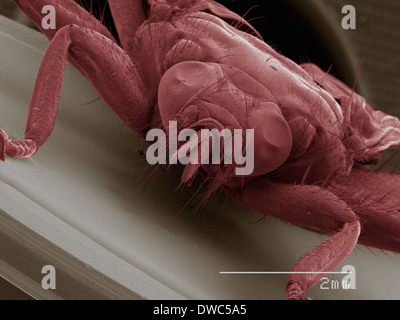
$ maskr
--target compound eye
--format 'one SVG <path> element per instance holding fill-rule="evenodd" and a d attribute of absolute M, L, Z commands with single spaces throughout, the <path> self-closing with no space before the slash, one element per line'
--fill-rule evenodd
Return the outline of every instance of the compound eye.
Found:
<path fill-rule="evenodd" d="M 169 119 L 180 112 L 183 107 L 189 104 L 195 99 L 200 96 L 202 92 L 206 91 L 219 81 L 224 76 L 220 67 L 214 63 L 207 63 L 191 61 L 189 62 L 182 62 L 172 67 L 165 73 L 160 82 L 158 92 L 158 100 L 160 112 L 163 123 L 164 126 L 168 126 Z"/>
<path fill-rule="evenodd" d="M 254 111 L 249 119 L 248 126 L 249 129 L 254 129 L 254 170 L 252 176 L 262 175 L 272 171 L 280 167 L 289 157 L 292 147 L 292 134 L 289 126 L 282 114 L 278 106 L 275 103 L 269 102 L 267 103 L 263 103 L 260 108 Z"/>

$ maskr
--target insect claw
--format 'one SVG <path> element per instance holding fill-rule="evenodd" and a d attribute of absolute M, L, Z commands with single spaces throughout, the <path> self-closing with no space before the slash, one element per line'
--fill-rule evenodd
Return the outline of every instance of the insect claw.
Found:
<path fill-rule="evenodd" d="M 311 300 L 304 292 L 300 285 L 297 283 L 293 283 L 289 285 L 286 291 L 287 291 L 288 295 L 287 299 L 290 300 Z"/>
<path fill-rule="evenodd" d="M 12 157 L 23 158 L 27 158 L 31 156 L 36 152 L 38 148 L 36 142 L 30 139 L 22 139 L 21 141 L 13 140 L 5 133 L 5 131 L 0 128 L 0 160 L 5 161 L 7 155 Z"/>

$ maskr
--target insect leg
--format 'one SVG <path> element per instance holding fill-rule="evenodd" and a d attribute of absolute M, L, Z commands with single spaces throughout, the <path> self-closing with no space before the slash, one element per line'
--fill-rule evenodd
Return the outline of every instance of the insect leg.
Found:
<path fill-rule="evenodd" d="M 119 38 L 122 46 L 127 53 L 130 54 L 134 51 L 132 47 L 134 38 L 136 31 L 141 24 L 147 19 L 146 15 L 142 6 L 142 0 L 136 0 L 132 1 L 128 0 L 109 0 L 109 3 L 114 21 L 117 29 Z"/>
<path fill-rule="evenodd" d="M 40 66 L 30 105 L 24 139 L 20 142 L 12 140 L 6 135 L 4 131 L 0 131 L 0 159 L 4 160 L 6 154 L 15 157 L 29 157 L 45 142 L 50 135 L 54 127 L 58 106 L 65 64 L 67 58 L 80 68 L 93 85 L 103 99 L 119 118 L 129 127 L 138 133 L 149 125 L 153 110 L 147 99 L 147 96 L 135 67 L 125 52 L 116 44 L 109 39 L 95 31 L 74 25 L 70 25 L 61 28 L 51 42 Z"/>
<path fill-rule="evenodd" d="M 359 218 L 363 227 L 359 240 L 359 244 L 375 247 L 384 250 L 389 250 L 400 253 L 400 175 L 387 172 L 379 172 L 363 169 L 353 169 L 349 176 L 335 178 L 327 185 L 327 189 L 336 195 L 350 206 Z"/>
<path fill-rule="evenodd" d="M 308 299 L 304 292 L 312 287 L 325 275 L 319 272 L 332 272 L 351 252 L 357 243 L 360 232 L 360 224 L 354 212 L 342 201 L 332 193 L 316 186 L 304 185 L 290 185 L 274 183 L 267 180 L 260 179 L 246 186 L 242 190 L 227 191 L 233 198 L 244 203 L 255 211 L 278 218 L 284 221 L 311 228 L 324 232 L 334 234 L 305 255 L 292 269 L 287 281 L 286 290 L 289 299 Z"/>
<path fill-rule="evenodd" d="M 72 0 L 14 0 L 15 2 L 21 9 L 45 35 L 50 40 L 54 37 L 58 30 L 59 30 L 66 25 L 70 24 L 74 24 L 94 30 L 115 41 L 111 34 L 104 25 L 82 7 Z M 50 5 L 55 8 L 56 16 L 56 29 L 42 29 L 42 19 L 46 16 L 42 12 L 43 6 Z"/>

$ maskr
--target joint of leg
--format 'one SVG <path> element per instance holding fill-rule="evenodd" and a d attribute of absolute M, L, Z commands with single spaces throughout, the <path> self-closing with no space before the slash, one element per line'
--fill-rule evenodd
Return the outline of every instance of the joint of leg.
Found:
<path fill-rule="evenodd" d="M 310 300 L 310 299 L 304 292 L 299 283 L 295 282 L 287 285 L 286 290 L 286 291 L 288 294 L 288 295 L 287 299 L 290 300 Z"/>

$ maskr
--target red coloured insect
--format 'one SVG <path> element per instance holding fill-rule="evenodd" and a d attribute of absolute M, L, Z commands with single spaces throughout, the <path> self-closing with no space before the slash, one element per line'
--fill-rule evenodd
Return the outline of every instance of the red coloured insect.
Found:
<path fill-rule="evenodd" d="M 177 120 L 180 129 L 191 128 L 196 130 L 217 128 L 254 129 L 254 172 L 249 176 L 237 177 L 232 169 L 236 165 L 187 165 L 181 179 L 186 182 L 197 172 L 212 183 L 211 191 L 221 187 L 230 197 L 258 212 L 333 235 L 304 256 L 293 268 L 285 286 L 289 299 L 308 299 L 305 293 L 325 275 L 316 272 L 331 272 L 352 251 L 357 243 L 400 253 L 400 178 L 398 174 L 366 170 L 368 165 L 378 164 L 381 152 L 400 143 L 400 120 L 369 106 L 363 98 L 337 79 L 310 63 L 298 65 L 272 49 L 244 19 L 216 2 L 209 0 L 108 0 L 118 34 L 118 42 L 98 20 L 72 0 L 14 0 L 51 41 L 41 64 L 30 105 L 25 136 L 21 141 L 13 140 L 0 128 L 0 159 L 4 161 L 7 156 L 24 158 L 32 156 L 42 146 L 54 128 L 66 59 L 79 69 L 91 82 L 101 97 L 125 124 L 143 138 L 151 128 L 168 129 L 168 121 Z M 57 15 L 57 29 L 43 30 L 41 10 L 46 5 L 54 5 Z M 233 21 L 247 28 L 244 32 L 232 25 Z"/>

